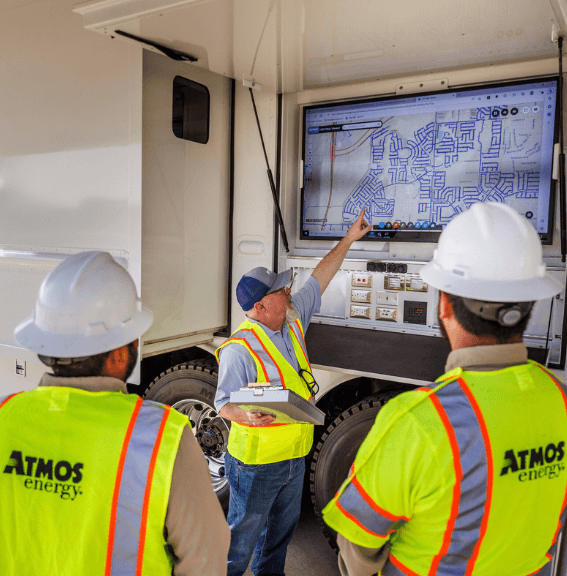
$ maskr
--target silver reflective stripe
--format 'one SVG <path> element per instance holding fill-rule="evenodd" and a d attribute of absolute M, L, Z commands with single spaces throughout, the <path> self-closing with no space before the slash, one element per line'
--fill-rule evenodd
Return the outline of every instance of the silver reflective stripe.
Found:
<path fill-rule="evenodd" d="M 230 339 L 237 338 L 244 339 L 250 346 L 253 351 L 261 360 L 265 368 L 268 377 L 268 381 L 274 383 L 281 381 L 285 388 L 285 384 L 282 377 L 275 362 L 265 350 L 258 336 L 251 330 L 245 329 L 247 330 L 241 330 L 232 335 Z"/>
<path fill-rule="evenodd" d="M 552 574 L 552 566 L 553 562 L 549 561 L 538 571 L 526 576 L 551 576 Z"/>
<path fill-rule="evenodd" d="M 20 391 L 19 393 L 15 393 L 7 396 L 1 397 L 0 398 L 0 407 L 1 407 L 9 400 L 13 397 L 21 393 Z"/>
<path fill-rule="evenodd" d="M 369 504 L 360 493 L 355 484 L 351 482 L 343 492 L 338 501 L 343 510 L 354 517 L 362 527 L 373 535 L 383 537 L 387 537 L 389 532 L 394 526 L 399 527 L 399 520 L 392 520 L 382 515 Z"/>
<path fill-rule="evenodd" d="M 310 369 L 310 365 L 308 360 L 308 356 L 305 342 L 300 329 L 298 325 L 298 320 L 292 324 L 289 325 L 289 328 L 296 338 L 305 356 L 303 360 L 307 359 L 307 368 Z M 300 367 L 302 363 L 298 357 Z"/>
<path fill-rule="evenodd" d="M 449 548 L 440 560 L 435 572 L 445 574 L 464 575 L 467 569 L 468 560 L 472 558 L 474 549 L 481 536 L 481 526 L 487 505 L 488 477 L 487 448 L 477 416 L 467 396 L 461 387 L 466 385 L 463 380 L 452 383 L 437 392 L 436 396 L 446 413 L 458 444 L 460 465 L 462 470 L 457 517 L 449 520 L 454 522 L 450 538 Z"/>
<path fill-rule="evenodd" d="M 392 563 L 391 558 L 389 558 L 386 563 L 382 570 L 381 575 L 384 576 L 405 576 L 415 574 L 414 572 L 408 570 L 407 572 L 400 569 Z"/>
<path fill-rule="evenodd" d="M 111 569 L 111 576 L 128 576 L 136 574 L 143 505 L 150 463 L 165 409 L 146 400 L 141 406 L 137 419 L 132 432 L 125 459 L 117 506 L 116 520 Z"/>

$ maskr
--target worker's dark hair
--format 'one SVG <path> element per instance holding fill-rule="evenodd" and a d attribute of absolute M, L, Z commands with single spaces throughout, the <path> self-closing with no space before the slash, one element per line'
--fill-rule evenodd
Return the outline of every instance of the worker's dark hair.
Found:
<path fill-rule="evenodd" d="M 40 360 L 46 365 L 51 367 L 55 376 L 62 377 L 85 377 L 100 376 L 102 372 L 104 364 L 106 360 L 112 351 L 108 351 L 103 353 L 79 359 L 70 364 L 66 363 L 65 359 L 60 359 L 38 355 Z M 131 355 L 137 354 L 136 341 L 134 341 L 128 345 L 128 349 Z"/>
<path fill-rule="evenodd" d="M 531 315 L 531 311 L 514 326 L 510 327 L 500 325 L 497 321 L 486 320 L 477 315 L 472 313 L 465 305 L 463 298 L 451 294 L 447 294 L 453 307 L 453 312 L 456 318 L 463 328 L 472 334 L 478 336 L 485 336 L 494 337 L 501 344 L 507 343 L 522 336 L 528 324 Z"/>

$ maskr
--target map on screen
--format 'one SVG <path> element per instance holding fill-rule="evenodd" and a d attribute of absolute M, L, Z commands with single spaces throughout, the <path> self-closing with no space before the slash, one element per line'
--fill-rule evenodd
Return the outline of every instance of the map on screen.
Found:
<path fill-rule="evenodd" d="M 402 238 L 405 232 L 439 232 L 454 217 L 476 202 L 491 201 L 507 203 L 532 222 L 539 234 L 549 234 L 551 175 L 555 113 L 556 81 L 548 80 L 543 82 L 492 87 L 472 90 L 306 108 L 304 118 L 304 178 L 302 236 L 310 238 L 342 237 L 364 207 L 366 220 L 374 226 L 369 239 Z"/>

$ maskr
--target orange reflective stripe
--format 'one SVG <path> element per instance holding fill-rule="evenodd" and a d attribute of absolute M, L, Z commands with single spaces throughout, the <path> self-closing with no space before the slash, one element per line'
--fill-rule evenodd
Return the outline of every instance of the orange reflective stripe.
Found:
<path fill-rule="evenodd" d="M 105 576 L 110 576 L 111 570 L 113 551 L 114 536 L 116 524 L 117 507 L 122 477 L 124 464 L 128 447 L 134 426 L 140 410 L 143 401 L 140 397 L 136 403 L 125 436 L 119 460 L 112 501 L 107 550 L 107 554 L 105 570 Z"/>
<path fill-rule="evenodd" d="M 482 434 L 486 452 L 487 466 L 487 492 L 485 504 L 485 511 L 482 520 L 480 530 L 480 535 L 468 564 L 465 576 L 471 575 L 483 541 L 486 534 L 489 518 L 493 489 L 493 460 L 490 440 L 486 424 L 478 403 L 463 378 L 459 378 L 457 382 L 467 397 L 476 416 Z"/>
<path fill-rule="evenodd" d="M 453 529 L 458 514 L 461 488 L 461 482 L 463 475 L 460 461 L 459 448 L 455 433 L 447 415 L 439 400 L 435 394 L 431 394 L 429 398 L 437 411 L 444 427 L 447 433 L 452 453 L 455 476 L 455 484 L 453 488 L 453 496 L 450 516 L 446 526 L 443 542 L 440 551 L 434 558 L 429 571 L 429 575 L 434 575 L 436 572 L 442 557 L 445 555 L 449 548 Z M 423 389 L 429 391 L 429 387 Z"/>
<path fill-rule="evenodd" d="M 225 342 L 225 345 L 230 342 L 238 342 L 244 345 L 261 366 L 263 374 L 266 382 L 269 382 L 269 380 L 266 368 L 262 360 L 258 354 L 253 350 L 247 341 L 243 338 L 231 338 Z"/>
<path fill-rule="evenodd" d="M 147 520 L 150 497 L 154 474 L 155 465 L 162 439 L 165 426 L 171 410 L 171 406 L 165 406 L 165 408 L 160 427 L 154 447 L 148 472 L 148 479 L 146 486 L 142 515 L 140 535 L 138 559 L 137 566 L 136 575 L 140 576 L 142 572 L 143 561 L 145 546 L 147 527 Z"/>

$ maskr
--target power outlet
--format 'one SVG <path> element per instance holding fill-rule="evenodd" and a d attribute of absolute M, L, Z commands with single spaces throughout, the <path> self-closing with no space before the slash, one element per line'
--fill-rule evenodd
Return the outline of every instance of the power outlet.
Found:
<path fill-rule="evenodd" d="M 352 286 L 357 286 L 372 287 L 372 275 L 368 274 L 360 273 L 352 273 Z"/>
<path fill-rule="evenodd" d="M 353 318 L 366 318 L 371 319 L 371 308 L 368 306 L 359 306 L 351 305 L 350 312 L 350 316 Z"/>
<path fill-rule="evenodd" d="M 377 307 L 376 312 L 376 320 L 380 320 L 393 322 L 397 322 L 398 310 L 393 308 L 387 308 Z"/>
<path fill-rule="evenodd" d="M 356 302 L 371 303 L 371 291 L 364 290 L 360 290 L 353 289 L 351 292 L 351 302 Z"/>
<path fill-rule="evenodd" d="M 376 294 L 376 304 L 382 304 L 390 306 L 398 306 L 398 293 L 378 292 Z"/>

